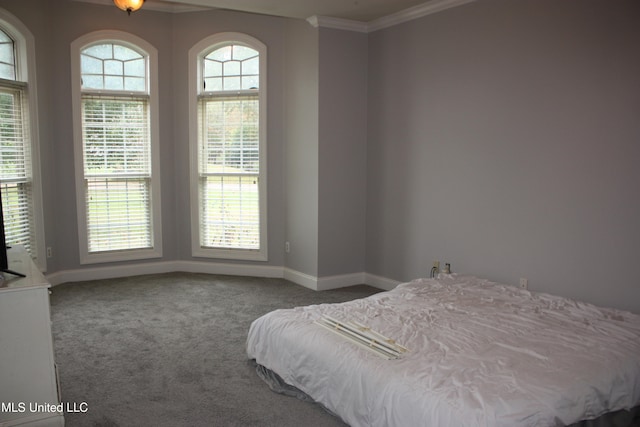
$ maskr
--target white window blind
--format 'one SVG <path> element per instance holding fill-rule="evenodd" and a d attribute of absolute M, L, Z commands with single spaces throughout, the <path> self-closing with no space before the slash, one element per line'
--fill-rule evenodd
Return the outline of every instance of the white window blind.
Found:
<path fill-rule="evenodd" d="M 36 246 L 34 227 L 32 188 L 31 157 L 26 95 L 26 85 L 17 83 L 0 84 L 0 178 L 6 237 L 9 243 L 23 245 L 32 255 Z"/>
<path fill-rule="evenodd" d="M 84 171 L 86 176 L 139 175 L 149 176 L 151 171 L 149 141 L 148 103 L 146 98 L 132 98 L 83 95 L 82 109 L 83 121 Z"/>
<path fill-rule="evenodd" d="M 89 252 L 96 252 L 148 248 L 153 246 L 151 207 L 151 163 L 149 133 L 148 99 L 144 97 L 118 97 L 98 95 L 82 95 L 82 129 L 87 222 L 88 246 Z"/>
<path fill-rule="evenodd" d="M 28 138 L 28 127 L 24 116 L 24 106 L 25 102 L 22 90 L 0 87 L 0 145 L 2 152 L 2 160 L 0 174 L 1 180 L 13 180 L 22 181 L 28 179 L 30 172 L 30 160 Z"/>
<path fill-rule="evenodd" d="M 33 231 L 33 217 L 31 213 L 33 204 L 31 187 L 31 183 L 13 183 L 3 182 L 1 192 L 6 239 L 8 244 L 15 245 L 22 245 L 28 252 L 33 253 L 35 238 Z"/>
<path fill-rule="evenodd" d="M 148 179 L 141 179 L 125 178 L 121 179 L 101 178 L 87 179 L 87 200 L 89 243 L 90 251 L 95 252 L 115 250 L 123 250 L 135 248 L 148 248 L 152 246 L 150 231 L 151 226 L 149 212 L 150 200 Z"/>
<path fill-rule="evenodd" d="M 259 114 L 257 93 L 244 96 L 224 97 L 203 97 L 199 103 L 199 114 L 202 125 L 200 151 L 200 170 L 201 246 L 209 247 L 257 250 L 260 246 L 259 161 Z"/>

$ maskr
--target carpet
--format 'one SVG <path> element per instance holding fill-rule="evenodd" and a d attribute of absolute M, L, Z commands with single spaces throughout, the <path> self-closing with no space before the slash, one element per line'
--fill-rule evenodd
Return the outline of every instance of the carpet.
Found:
<path fill-rule="evenodd" d="M 379 291 L 364 285 L 328 291 L 315 292 L 282 279 L 272 279 L 185 273 L 162 274 L 62 284 L 52 288 L 51 300 L 54 347 L 63 402 L 87 411 L 64 413 L 67 426 L 339 426 L 346 425 L 317 405 L 272 392 L 259 378 L 246 356 L 245 343 L 249 326 L 254 319 L 272 310 L 312 304 L 340 302 L 368 296 Z"/>

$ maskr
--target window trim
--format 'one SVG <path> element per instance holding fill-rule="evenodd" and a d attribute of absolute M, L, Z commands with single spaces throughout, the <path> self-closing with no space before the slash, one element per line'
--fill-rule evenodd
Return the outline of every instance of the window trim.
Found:
<path fill-rule="evenodd" d="M 39 269 L 45 273 L 47 269 L 42 184 L 40 154 L 40 146 L 38 112 L 38 103 L 36 69 L 35 37 L 20 20 L 4 9 L 0 7 L 0 24 L 5 32 L 14 40 L 16 57 L 16 82 L 27 82 L 26 92 L 28 103 L 29 126 L 31 149 L 32 201 L 33 201 L 32 211 L 35 240 L 35 249 L 31 255 Z"/>
<path fill-rule="evenodd" d="M 267 168 L 267 49 L 265 44 L 255 38 L 243 33 L 229 32 L 223 32 L 208 37 L 200 41 L 190 49 L 188 54 L 189 80 L 189 150 L 191 231 L 192 257 L 198 257 L 253 261 L 268 261 Z M 259 104 L 259 148 L 260 152 L 258 181 L 259 191 L 260 250 L 241 249 L 204 248 L 200 244 L 200 217 L 198 159 L 198 96 L 201 92 L 199 84 L 202 80 L 200 61 L 204 56 L 217 48 L 234 43 L 245 45 L 258 51 L 260 59 L 259 65 L 260 81 L 258 96 Z"/>
<path fill-rule="evenodd" d="M 158 68 L 158 56 L 157 49 L 144 40 L 132 34 L 120 31 L 103 30 L 90 33 L 80 37 L 71 43 L 71 72 L 73 128 L 77 212 L 80 264 L 87 264 L 161 258 L 163 253 L 162 237 L 160 171 Z M 88 238 L 84 168 L 84 159 L 82 133 L 82 101 L 80 56 L 82 49 L 97 42 L 113 42 L 125 45 L 148 56 L 148 84 L 151 157 L 151 222 L 153 247 L 142 249 L 119 250 L 90 253 L 88 249 Z M 134 95 L 140 95 L 140 92 L 130 92 Z"/>

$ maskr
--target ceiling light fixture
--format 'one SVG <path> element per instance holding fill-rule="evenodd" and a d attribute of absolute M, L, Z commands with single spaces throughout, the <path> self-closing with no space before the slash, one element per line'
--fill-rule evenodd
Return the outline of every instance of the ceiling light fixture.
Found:
<path fill-rule="evenodd" d="M 115 5 L 120 9 L 127 12 L 129 15 L 134 12 L 141 8 L 145 1 L 146 0 L 113 0 Z"/>

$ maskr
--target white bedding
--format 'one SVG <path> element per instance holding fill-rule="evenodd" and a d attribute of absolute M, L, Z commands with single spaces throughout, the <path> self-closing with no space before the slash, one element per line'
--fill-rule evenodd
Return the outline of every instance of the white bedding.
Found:
<path fill-rule="evenodd" d="M 271 312 L 253 322 L 248 335 L 247 350 L 249 358 L 280 375 L 285 382 L 300 389 L 353 426 L 552 426 L 569 424 L 620 409 L 629 409 L 640 404 L 640 316 L 632 313 L 599 307 L 545 294 L 534 293 L 468 276 L 446 275 L 436 279 L 422 279 L 400 285 L 392 291 L 379 293 L 367 298 L 338 304 L 325 304 Z M 339 320 L 360 322 L 407 347 L 410 351 L 399 359 L 386 360 L 313 323 L 325 314 Z"/>

